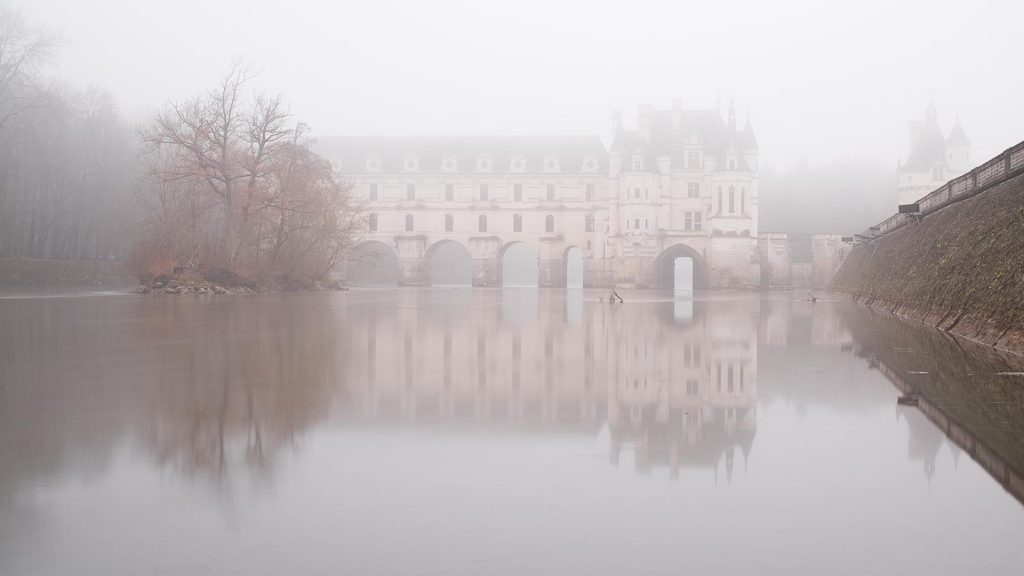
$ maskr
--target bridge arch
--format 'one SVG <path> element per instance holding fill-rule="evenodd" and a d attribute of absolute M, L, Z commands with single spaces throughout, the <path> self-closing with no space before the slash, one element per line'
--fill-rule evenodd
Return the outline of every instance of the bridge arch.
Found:
<path fill-rule="evenodd" d="M 677 291 L 698 289 L 706 287 L 706 265 L 698 252 L 693 248 L 685 244 L 676 244 L 664 249 L 655 259 L 656 282 L 658 287 Z M 677 286 L 677 279 L 687 284 Z"/>
<path fill-rule="evenodd" d="M 397 253 L 393 247 L 383 242 L 375 240 L 367 240 L 355 246 L 352 251 L 352 256 L 344 267 L 344 278 L 348 284 L 358 286 L 399 286 L 400 272 Z"/>
<path fill-rule="evenodd" d="M 539 287 L 539 277 L 540 257 L 539 250 L 531 244 L 520 241 L 513 241 L 505 244 L 498 250 L 497 284 L 502 287 Z"/>
<path fill-rule="evenodd" d="M 563 252 L 563 276 L 566 288 L 571 289 L 581 289 L 584 284 L 584 266 L 583 249 L 575 245 L 569 245 Z"/>
<path fill-rule="evenodd" d="M 422 264 L 425 283 L 433 286 L 458 287 L 470 287 L 473 283 L 473 264 L 472 257 L 468 249 L 460 242 L 449 239 L 443 239 L 435 242 L 425 251 Z"/>

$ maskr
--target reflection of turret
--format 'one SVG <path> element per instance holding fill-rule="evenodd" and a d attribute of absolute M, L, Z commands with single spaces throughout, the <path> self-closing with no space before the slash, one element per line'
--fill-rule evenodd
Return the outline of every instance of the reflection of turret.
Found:
<path fill-rule="evenodd" d="M 925 475 L 930 479 L 934 476 L 936 457 L 945 440 L 943 433 L 920 412 L 918 408 L 897 406 L 898 414 L 907 422 L 908 430 L 908 460 L 921 460 Z"/>

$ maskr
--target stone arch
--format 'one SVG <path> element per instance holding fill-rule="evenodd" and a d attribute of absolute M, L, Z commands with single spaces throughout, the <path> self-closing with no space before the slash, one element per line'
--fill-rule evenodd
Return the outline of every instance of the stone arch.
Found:
<path fill-rule="evenodd" d="M 699 253 L 691 247 L 685 244 L 677 244 L 666 248 L 655 258 L 655 268 L 658 287 L 666 289 L 676 289 L 675 282 L 676 258 L 689 258 L 692 264 L 692 289 L 698 289 L 706 287 L 706 267 Z M 678 287 L 683 290 L 687 287 Z"/>
<path fill-rule="evenodd" d="M 540 269 L 540 253 L 536 246 L 522 241 L 513 241 L 505 244 L 499 249 L 497 267 L 498 285 L 502 287 L 539 287 Z"/>
<path fill-rule="evenodd" d="M 579 246 L 573 245 L 569 245 L 563 252 L 563 271 L 564 284 L 566 288 L 575 289 L 579 289 L 583 287 L 584 281 L 584 256 L 583 251 Z"/>
<path fill-rule="evenodd" d="M 462 243 L 447 238 L 434 243 L 425 251 L 422 264 L 425 284 L 435 286 L 447 286 L 472 287 L 473 269 L 472 257 L 469 251 Z"/>
<path fill-rule="evenodd" d="M 374 240 L 367 240 L 354 247 L 352 253 L 352 258 L 345 264 L 343 277 L 348 284 L 356 286 L 399 286 L 400 271 L 397 253 L 393 247 L 383 242 Z"/>

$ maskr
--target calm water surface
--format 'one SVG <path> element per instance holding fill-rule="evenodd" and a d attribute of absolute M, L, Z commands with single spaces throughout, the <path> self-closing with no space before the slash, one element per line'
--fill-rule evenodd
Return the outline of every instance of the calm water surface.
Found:
<path fill-rule="evenodd" d="M 1020 361 L 839 301 L 800 302 L 799 296 L 713 293 L 677 302 L 644 292 L 626 293 L 623 306 L 596 302 L 599 293 L 521 290 L 387 290 L 324 294 L 205 298 L 120 295 L 0 297 L 0 574 L 11 574 L 437 574 L 1023 574 L 1024 565 L 1024 375 Z M 921 398 L 918 407 L 896 405 L 903 391 Z"/>

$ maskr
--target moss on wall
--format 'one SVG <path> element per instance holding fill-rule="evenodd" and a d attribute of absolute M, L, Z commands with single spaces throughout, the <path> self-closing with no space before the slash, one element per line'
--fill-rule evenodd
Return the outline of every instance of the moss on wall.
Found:
<path fill-rule="evenodd" d="M 887 309 L 898 315 L 916 319 L 962 336 L 1003 349 L 1024 353 L 1024 176 L 1020 176 L 925 217 L 919 223 L 907 225 L 875 241 L 873 245 L 859 246 L 851 252 L 833 280 L 833 289 L 854 295 L 858 301 Z"/>

